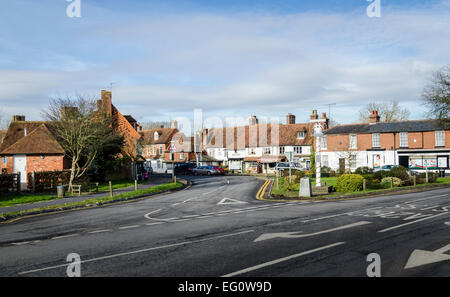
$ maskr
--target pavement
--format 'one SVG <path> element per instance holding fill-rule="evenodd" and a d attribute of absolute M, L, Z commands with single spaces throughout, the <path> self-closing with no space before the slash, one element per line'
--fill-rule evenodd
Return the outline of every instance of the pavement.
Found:
<path fill-rule="evenodd" d="M 79 196 L 69 196 L 65 198 L 51 200 L 25 204 L 16 205 L 4 207 L 0 207 L 0 214 L 3 213 L 21 211 L 38 208 L 62 204 L 67 203 L 78 202 L 94 198 L 109 197 L 109 191 L 107 192 L 103 192 L 87 194 L 83 194 Z M 139 189 L 144 189 L 153 187 L 160 184 L 166 183 L 172 180 L 170 176 L 166 175 L 152 175 L 148 181 L 142 184 L 137 185 Z M 116 195 L 127 192 L 134 191 L 134 186 L 113 190 L 113 195 Z"/>
<path fill-rule="evenodd" d="M 264 181 L 248 176 L 216 176 L 212 177 L 186 177 L 193 180 L 193 186 L 184 190 L 130 203 L 22 219 L 14 223 L 0 225 L 0 276 L 65 276 L 68 267 L 67 256 L 75 252 L 81 259 L 81 276 L 169 276 L 173 277 L 210 276 L 246 277 L 253 276 L 351 276 L 366 277 L 375 255 L 379 255 L 380 276 L 450 276 L 450 188 L 438 189 L 425 192 L 328 202 L 305 201 L 301 202 L 276 202 L 257 200 L 256 196 Z"/>

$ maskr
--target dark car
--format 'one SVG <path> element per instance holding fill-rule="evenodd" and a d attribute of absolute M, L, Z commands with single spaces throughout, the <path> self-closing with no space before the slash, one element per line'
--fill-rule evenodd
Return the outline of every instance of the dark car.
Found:
<path fill-rule="evenodd" d="M 177 175 L 185 175 L 192 174 L 192 170 L 197 167 L 196 164 L 190 163 L 180 163 L 175 166 L 175 171 L 173 172 Z"/>
<path fill-rule="evenodd" d="M 194 175 L 214 175 L 219 174 L 219 171 L 218 171 L 213 168 L 215 166 L 200 166 L 198 167 L 193 169 L 192 171 Z"/>

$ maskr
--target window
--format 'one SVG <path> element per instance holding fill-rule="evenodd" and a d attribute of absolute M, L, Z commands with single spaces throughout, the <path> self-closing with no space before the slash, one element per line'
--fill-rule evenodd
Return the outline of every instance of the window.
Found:
<path fill-rule="evenodd" d="M 263 154 L 271 154 L 271 148 L 269 147 L 267 147 L 263 149 Z"/>
<path fill-rule="evenodd" d="M 406 147 L 404 148 L 408 147 L 408 132 L 400 132 L 400 147 Z"/>
<path fill-rule="evenodd" d="M 285 147 L 279 147 L 279 153 L 280 155 L 285 154 Z"/>
<path fill-rule="evenodd" d="M 302 147 L 300 146 L 295 146 L 294 149 L 294 153 L 299 154 L 303 153 L 302 152 Z"/>
<path fill-rule="evenodd" d="M 163 153 L 163 148 L 161 145 L 159 148 L 159 154 L 162 155 Z"/>
<path fill-rule="evenodd" d="M 180 153 L 180 160 L 184 160 L 184 153 Z"/>
<path fill-rule="evenodd" d="M 328 159 L 328 155 L 322 155 L 321 158 L 322 164 L 320 165 L 324 166 L 329 167 Z"/>
<path fill-rule="evenodd" d="M 299 139 L 303 139 L 305 136 L 305 132 L 303 131 L 299 131 L 297 134 L 297 138 Z"/>
<path fill-rule="evenodd" d="M 435 146 L 445 146 L 445 131 L 435 131 Z"/>
<path fill-rule="evenodd" d="M 380 134 L 378 133 L 373 133 L 372 136 L 372 147 L 377 148 L 381 147 L 380 146 Z"/>
<path fill-rule="evenodd" d="M 356 169 L 357 165 L 357 164 L 356 160 L 357 162 L 356 156 L 350 156 L 349 160 L 350 164 L 350 168 L 352 169 Z"/>
<path fill-rule="evenodd" d="M 357 149 L 357 135 L 355 134 L 350 134 L 349 137 L 349 149 Z"/>
<path fill-rule="evenodd" d="M 320 137 L 321 142 L 320 146 L 321 144 L 321 149 L 324 150 L 328 149 L 327 148 L 327 137 L 326 135 L 322 135 L 324 136 Z"/>
<path fill-rule="evenodd" d="M 159 139 L 159 135 L 158 132 L 155 131 L 154 136 L 154 140 L 158 140 Z"/>
<path fill-rule="evenodd" d="M 153 155 L 156 155 L 156 146 L 153 146 Z"/>

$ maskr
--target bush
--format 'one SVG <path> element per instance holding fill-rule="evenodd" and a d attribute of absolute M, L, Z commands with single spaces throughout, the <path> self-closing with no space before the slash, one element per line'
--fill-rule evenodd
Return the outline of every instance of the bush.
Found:
<path fill-rule="evenodd" d="M 434 172 L 428 172 L 428 181 L 429 183 L 433 183 L 436 182 L 437 178 L 438 178 L 438 174 Z M 423 179 L 423 182 L 421 183 L 426 183 L 426 173 L 421 173 L 419 176 L 420 179 Z"/>
<path fill-rule="evenodd" d="M 373 178 L 375 179 L 382 180 L 384 178 L 389 176 L 389 171 L 387 171 L 379 170 L 381 171 L 377 171 L 373 173 Z"/>
<path fill-rule="evenodd" d="M 336 171 L 332 170 L 331 170 L 329 174 L 330 177 L 335 177 L 336 175 Z"/>
<path fill-rule="evenodd" d="M 0 174 L 0 193 L 5 193 L 11 190 L 15 187 L 15 175 L 9 174 Z"/>
<path fill-rule="evenodd" d="M 363 176 L 362 176 L 358 174 L 344 174 L 339 177 L 338 178 L 336 184 L 336 189 L 338 192 L 342 192 L 344 193 L 349 192 L 353 192 L 361 190 L 363 186 L 363 180 L 364 180 Z"/>
<path fill-rule="evenodd" d="M 373 172 L 373 169 L 369 167 L 359 167 L 355 170 L 355 174 L 365 175 L 370 174 L 374 173 Z"/>
<path fill-rule="evenodd" d="M 406 168 L 404 167 L 395 167 L 388 171 L 388 176 L 395 177 L 400 179 L 403 181 L 409 181 L 409 177 L 410 178 Z"/>
<path fill-rule="evenodd" d="M 391 179 L 393 183 L 394 188 L 395 187 L 398 187 L 402 185 L 403 183 L 403 182 L 400 178 L 394 177 L 386 177 L 381 180 L 381 185 L 385 188 L 390 188 L 391 186 Z"/>

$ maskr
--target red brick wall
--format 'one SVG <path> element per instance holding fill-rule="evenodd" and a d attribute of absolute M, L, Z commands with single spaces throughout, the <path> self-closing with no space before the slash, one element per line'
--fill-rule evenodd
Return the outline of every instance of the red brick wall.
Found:
<path fill-rule="evenodd" d="M 5 168 L 7 169 L 7 173 L 9 174 L 13 173 L 13 158 L 11 157 L 6 157 L 7 164 L 4 164 L 4 157 L 0 157 L 0 173 L 2 168 L 3 169 Z"/>
<path fill-rule="evenodd" d="M 27 155 L 27 173 L 31 172 L 46 171 L 61 171 L 64 169 L 63 164 L 63 157 L 62 155 L 54 156 L 44 156 L 44 159 L 41 159 L 41 156 L 33 156 L 29 155 L 28 157 Z"/>
<path fill-rule="evenodd" d="M 408 132 L 408 148 L 415 149 L 435 149 L 435 131 L 431 131 L 427 132 Z M 327 150 L 323 151 L 343 151 L 348 150 L 349 144 L 349 134 L 342 134 L 338 135 L 327 135 Z M 372 134 L 357 134 L 357 150 L 363 151 L 372 148 Z M 380 148 L 382 149 L 391 150 L 394 146 L 394 133 L 380 133 Z M 450 148 L 450 131 L 445 131 L 445 140 L 446 148 Z M 395 147 L 397 150 L 400 146 L 400 134 L 395 132 Z"/>

